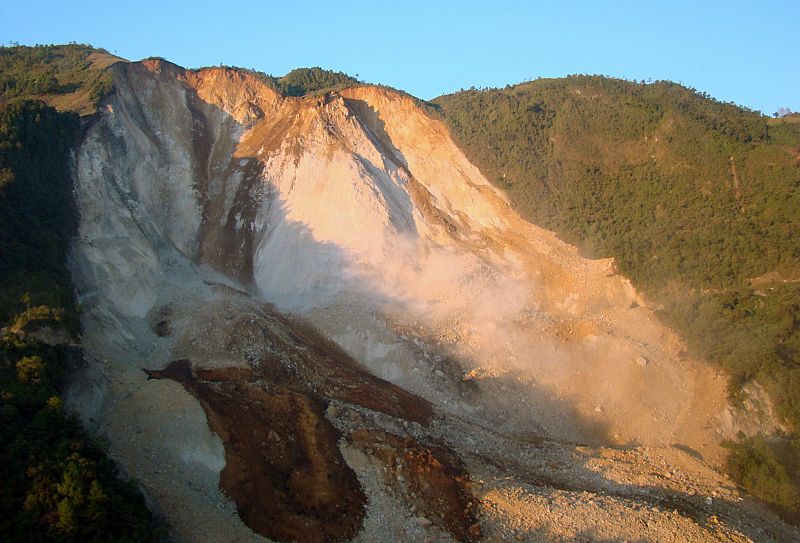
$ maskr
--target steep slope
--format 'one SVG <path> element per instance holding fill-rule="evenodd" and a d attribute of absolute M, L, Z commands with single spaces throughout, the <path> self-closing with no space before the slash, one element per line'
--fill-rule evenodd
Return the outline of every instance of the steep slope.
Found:
<path fill-rule="evenodd" d="M 637 296 L 625 280 L 612 274 L 610 262 L 585 260 L 548 233 L 523 222 L 448 140 L 445 130 L 407 100 L 374 88 L 358 88 L 314 100 L 290 101 L 236 72 L 213 70 L 189 74 L 162 62 L 148 62 L 118 71 L 117 99 L 82 147 L 78 168 L 82 211 L 80 258 L 80 281 L 96 280 L 96 296 L 122 315 L 144 318 L 155 305 L 165 265 L 179 256 L 253 288 L 266 301 L 306 314 L 347 348 L 371 347 L 369 339 L 347 337 L 415 325 L 433 341 L 451 337 L 446 353 L 475 375 L 531 380 L 552 403 L 565 396 L 579 415 L 613 426 L 603 439 L 665 443 L 686 433 L 681 425 L 707 426 L 699 417 L 680 418 L 694 403 L 694 387 L 709 380 L 697 364 L 679 359 L 677 340 L 652 320 L 646 308 L 630 309 Z M 412 369 L 399 367 L 413 357 L 401 343 L 373 346 L 380 354 L 367 353 L 365 360 L 379 375 L 406 383 Z M 368 306 L 385 322 L 352 326 L 338 315 L 345 304 Z M 572 420 L 551 427 L 565 439 L 587 439 Z M 104 208 L 110 201 L 118 206 L 113 213 Z"/>
<path fill-rule="evenodd" d="M 353 489 L 329 538 L 371 541 L 403 537 L 422 540 L 426 533 L 463 540 L 544 533 L 538 504 L 530 502 L 525 524 L 513 529 L 505 504 L 540 493 L 612 490 L 617 515 L 652 491 L 682 519 L 664 523 L 660 537 L 694 526 L 691 541 L 716 538 L 694 519 L 704 506 L 698 497 L 648 479 L 629 483 L 648 460 L 634 452 L 631 470 L 599 475 L 599 448 L 577 455 L 574 443 L 653 446 L 697 480 L 695 493 L 724 484 L 710 468 L 720 460 L 720 439 L 746 427 L 746 418 L 725 402 L 725 379 L 684 354 L 679 338 L 659 323 L 610 260 L 587 260 L 552 234 L 523 221 L 453 143 L 444 125 L 428 116 L 413 99 L 385 89 L 363 86 L 307 98 L 284 97 L 253 74 L 220 68 L 188 71 L 160 60 L 113 66 L 115 92 L 88 130 L 75 159 L 76 189 L 81 221 L 73 253 L 73 271 L 83 307 L 84 342 L 91 358 L 73 385 L 71 403 L 110 440 L 113 454 L 140 480 L 165 511 L 180 538 L 254 538 L 217 487 L 218 479 L 249 527 L 274 539 L 316 541 L 325 532 L 315 529 L 331 496 L 307 493 L 315 478 L 327 472 L 346 482 L 354 472 L 367 501 Z M 310 530 L 282 532 L 257 509 L 255 489 L 236 477 L 235 457 L 271 466 L 260 480 L 285 483 L 288 515 Z M 772 536 L 790 532 L 752 509 L 737 518 L 726 507 L 738 499 L 734 491 L 719 490 L 722 533 L 755 538 L 751 525 L 774 525 Z M 250 416 L 265 438 L 248 444 L 235 425 L 235 413 L 249 408 L 266 414 Z M 271 457 L 272 440 L 301 439 L 303 454 Z M 314 460 L 335 456 L 335 442 L 347 467 Z M 631 527 L 622 522 L 610 532 L 631 536 Z M 303 321 L 281 317 L 279 311 L 302 315 Z M 704 458 L 705 466 L 670 444 Z M 448 476 L 462 484 L 447 487 Z"/>

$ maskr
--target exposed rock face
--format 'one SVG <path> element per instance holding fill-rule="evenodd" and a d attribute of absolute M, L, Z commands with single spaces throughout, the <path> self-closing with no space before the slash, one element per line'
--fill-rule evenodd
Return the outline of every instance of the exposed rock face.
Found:
<path fill-rule="evenodd" d="M 457 357 L 465 371 L 494 378 L 511 376 L 536 384 L 534 394 L 558 403 L 565 397 L 577 416 L 561 421 L 562 404 L 535 422 L 562 437 L 577 439 L 602 438 L 624 442 L 669 442 L 683 424 L 694 432 L 707 421 L 683 416 L 695 401 L 695 383 L 711 377 L 676 359 L 677 341 L 645 309 L 627 310 L 636 294 L 623 277 L 607 277 L 607 262 L 585 260 L 550 234 L 521 221 L 449 139 L 445 130 L 405 96 L 372 87 L 354 88 L 329 97 L 285 99 L 250 76 L 219 68 L 189 73 L 162 61 L 120 66 L 116 72 L 116 97 L 87 137 L 77 161 L 82 215 L 79 269 L 83 287 L 98 297 L 98 311 L 144 320 L 163 290 L 163 274 L 178 263 L 209 268 L 282 308 L 303 313 L 383 377 L 403 384 L 410 379 L 410 350 L 399 341 L 369 340 L 392 326 L 414 325 L 422 332 L 419 339 L 446 345 L 447 355 Z M 598 435 L 579 419 L 603 404 L 608 435 Z M 645 372 L 630 362 L 643 349 L 656 360 Z M 352 319 L 342 316 L 342 305 L 362 307 Z M 371 324 L 359 320 L 366 310 L 376 315 Z"/>
<path fill-rule="evenodd" d="M 368 541 L 392 539 L 391 531 L 413 540 L 421 526 L 461 540 L 476 540 L 482 532 L 473 511 L 435 522 L 386 512 L 381 505 L 403 511 L 415 501 L 393 502 L 393 493 L 376 484 L 366 436 L 405 435 L 388 441 L 464 458 L 466 469 L 492 462 L 522 478 L 512 439 L 524 436 L 594 444 L 680 446 L 702 453 L 713 464 L 719 457 L 717 418 L 726 408 L 724 379 L 683 355 L 680 340 L 658 323 L 626 279 L 612 273 L 612 262 L 586 260 L 551 234 L 521 220 L 452 142 L 445 129 L 412 99 L 390 90 L 365 86 L 316 97 L 285 98 L 248 73 L 219 68 L 191 72 L 159 60 L 113 66 L 116 92 L 88 131 L 76 157 L 76 192 L 82 222 L 73 252 L 73 270 L 84 308 L 84 341 L 90 362 L 72 387 L 72 402 L 97 430 L 109 436 L 114 456 L 141 482 L 169 517 L 180 540 L 255 539 L 216 484 L 228 458 L 268 458 L 233 447 L 236 433 L 224 431 L 231 409 L 222 398 L 238 390 L 261 406 L 276 404 L 276 413 L 247 419 L 273 426 L 302 403 L 321 434 L 290 424 L 281 432 L 317 436 L 330 446 L 335 435 L 349 468 L 336 476 L 345 481 L 351 468 L 365 488 L 367 505 L 355 494 L 326 538 L 358 537 Z M 280 539 L 316 540 L 307 532 L 263 530 L 263 522 L 233 496 L 248 527 Z M 162 374 L 180 382 L 149 380 L 139 368 L 160 371 L 179 358 L 193 361 L 191 377 Z M 488 448 L 469 442 L 464 420 L 507 436 Z M 223 472 L 222 488 L 246 489 L 245 470 Z M 303 333 L 311 325 L 349 353 L 331 358 L 321 335 Z M 268 303 L 306 318 L 305 324 L 283 319 Z M 477 503 L 454 487 L 448 490 L 457 506 Z M 215 371 L 229 384 L 209 384 L 195 376 Z M 439 423 L 425 430 L 434 405 Z M 303 461 L 287 457 L 286 474 Z M 384 448 L 381 459 L 403 457 Z M 269 383 L 287 388 L 269 396 Z M 252 371 L 263 372 L 253 390 Z M 313 531 L 322 515 L 305 523 Z"/>

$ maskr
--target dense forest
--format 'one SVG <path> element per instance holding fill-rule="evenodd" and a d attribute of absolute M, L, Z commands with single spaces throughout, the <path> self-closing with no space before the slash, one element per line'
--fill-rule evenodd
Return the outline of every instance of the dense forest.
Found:
<path fill-rule="evenodd" d="M 755 379 L 769 391 L 781 416 L 790 428 L 800 430 L 800 124 L 767 117 L 670 82 L 640 83 L 596 76 L 572 76 L 561 79 L 543 79 L 502 89 L 464 91 L 435 99 L 430 106 L 446 121 L 458 143 L 494 184 L 505 190 L 518 211 L 530 221 L 554 231 L 591 257 L 614 257 L 618 267 L 648 298 L 665 322 L 682 333 L 694 354 L 724 367 L 732 378 L 732 397 L 737 398 L 743 384 Z M 766 446 L 762 438 L 731 443 L 730 472 L 755 494 L 788 509 L 797 508 L 798 447 Z M 798 443 L 789 435 L 782 443 Z"/>
<path fill-rule="evenodd" d="M 71 60 L 50 71 L 49 64 L 53 59 L 79 59 L 92 50 L 82 46 L 18 48 L 18 57 L 10 49 L 0 49 L 0 75 L 5 91 L 0 102 L 0 331 L 0 481 L 0 540 L 17 541 L 158 541 L 163 531 L 148 511 L 136 486 L 120 477 L 115 466 L 72 416 L 65 412 L 60 394 L 68 369 L 80 361 L 77 309 L 66 264 L 67 248 L 77 226 L 69 168 L 69 155 L 80 133 L 80 119 L 75 112 L 60 112 L 40 102 L 27 100 L 53 88 L 44 86 L 51 74 L 57 81 L 56 93 L 69 78 L 58 70 L 74 66 Z"/>
<path fill-rule="evenodd" d="M 353 86 L 359 84 L 358 80 L 341 72 L 336 72 L 322 69 L 318 67 L 304 68 L 294 69 L 282 77 L 276 79 L 276 85 L 279 90 L 289 96 L 301 96 L 309 94 L 321 93 Z"/>

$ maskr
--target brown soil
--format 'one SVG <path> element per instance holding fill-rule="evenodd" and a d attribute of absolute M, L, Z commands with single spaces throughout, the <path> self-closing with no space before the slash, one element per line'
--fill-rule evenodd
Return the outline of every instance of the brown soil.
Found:
<path fill-rule="evenodd" d="M 428 402 L 362 370 L 353 359 L 307 324 L 278 315 L 265 307 L 260 315 L 244 314 L 229 324 L 236 340 L 264 341 L 272 348 L 250 367 L 196 368 L 186 359 L 174 361 L 163 370 L 147 371 L 149 378 L 175 380 L 199 400 L 206 414 L 209 426 L 224 442 L 226 464 L 220 475 L 220 488 L 233 499 L 244 522 L 253 530 L 274 540 L 308 542 L 339 541 L 351 538 L 358 532 L 364 519 L 366 499 L 355 474 L 345 462 L 337 445 L 340 434 L 323 415 L 327 399 L 335 399 L 426 426 L 432 416 L 432 407 Z M 466 476 L 456 465 L 458 461 L 440 452 L 426 462 L 435 466 L 432 488 L 444 490 L 422 495 L 432 512 L 440 495 L 455 505 L 452 513 L 447 508 L 447 522 L 455 534 L 465 533 L 473 521 L 460 531 L 454 515 L 469 505 L 459 493 Z M 446 480 L 452 474 L 456 481 Z"/>
<path fill-rule="evenodd" d="M 268 393 L 253 383 L 237 381 L 244 375 L 236 371 L 227 376 L 233 380 L 223 380 L 227 369 L 199 373 L 203 377 L 213 376 L 215 381 L 206 381 L 193 374 L 190 361 L 182 360 L 171 363 L 165 370 L 147 372 L 151 378 L 167 378 L 179 382 L 200 401 L 206 413 L 210 428 L 222 438 L 225 448 L 226 464 L 220 475 L 220 486 L 236 503 L 240 516 L 251 529 L 270 538 L 280 541 L 318 542 L 346 540 L 354 536 L 361 526 L 366 499 L 355 475 L 345 462 L 337 446 L 339 434 L 323 415 L 323 405 L 318 399 L 286 389 Z"/>
<path fill-rule="evenodd" d="M 272 347 L 271 351 L 254 370 L 259 379 L 278 385 L 309 390 L 318 397 L 343 401 L 423 425 L 427 425 L 433 414 L 431 403 L 367 372 L 336 344 L 323 336 L 307 323 L 274 313 L 268 316 L 269 327 L 265 327 Z"/>
<path fill-rule="evenodd" d="M 411 506 L 429 521 L 452 534 L 458 541 L 471 542 L 481 540 L 481 530 L 476 515 L 480 505 L 472 493 L 469 475 L 454 452 L 442 447 L 427 447 L 411 437 L 402 437 L 380 430 L 362 428 L 352 433 L 348 439 L 363 452 L 372 455 L 384 464 L 392 486 L 399 487 L 399 495 L 404 496 Z"/>

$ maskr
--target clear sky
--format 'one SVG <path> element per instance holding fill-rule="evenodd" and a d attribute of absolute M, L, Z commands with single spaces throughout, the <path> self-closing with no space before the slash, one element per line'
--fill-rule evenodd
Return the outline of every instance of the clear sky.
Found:
<path fill-rule="evenodd" d="M 280 75 L 295 67 L 319 66 L 358 75 L 363 80 L 391 85 L 426 99 L 468 87 L 502 86 L 528 79 L 588 73 L 633 79 L 669 79 L 691 86 L 724 101 L 732 101 L 770 114 L 781 106 L 800 111 L 800 0 L 702 1 L 516 1 L 336 1 L 180 1 L 92 2 L 77 0 L 1 0 L 0 5 L 0 43 L 90 43 L 132 60 L 159 55 L 186 67 L 223 64 L 240 66 Z"/>

